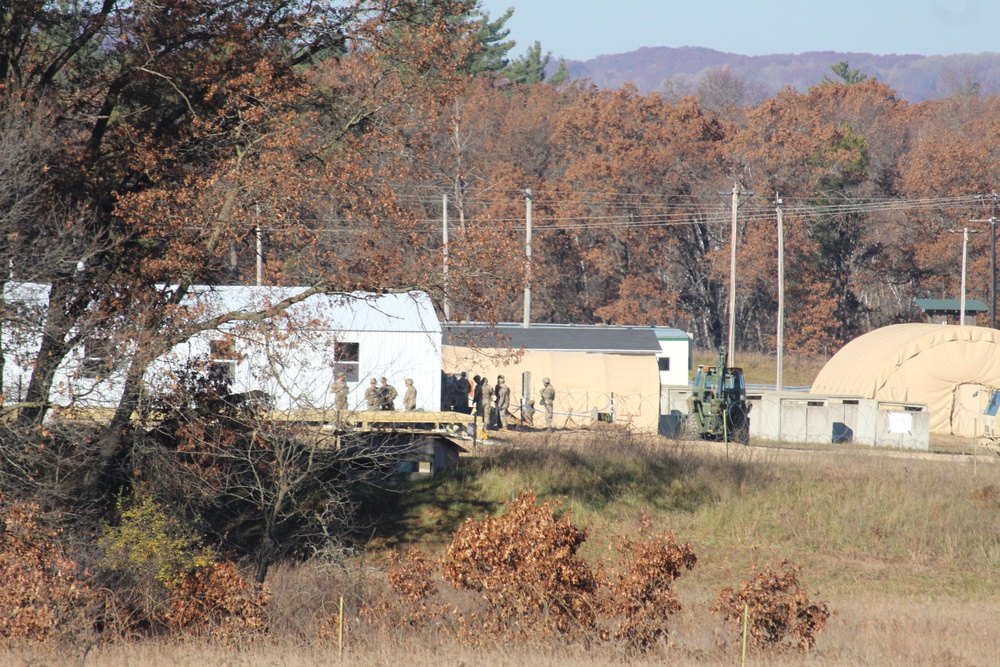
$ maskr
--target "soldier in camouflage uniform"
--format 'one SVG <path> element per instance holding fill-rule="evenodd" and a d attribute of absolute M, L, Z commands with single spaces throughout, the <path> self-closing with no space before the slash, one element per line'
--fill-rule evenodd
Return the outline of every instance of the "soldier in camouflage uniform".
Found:
<path fill-rule="evenodd" d="M 543 387 L 540 391 L 541 400 L 541 404 L 545 411 L 546 429 L 552 430 L 553 412 L 555 393 L 554 387 L 550 383 L 550 379 L 547 377 L 543 379 Z"/>
<path fill-rule="evenodd" d="M 370 385 L 365 392 L 365 398 L 368 410 L 379 410 L 381 401 L 380 399 L 381 393 L 377 385 L 377 382 L 373 377 L 370 381 Z"/>
<path fill-rule="evenodd" d="M 413 385 L 413 380 L 410 378 L 406 378 L 405 381 L 406 388 L 403 400 L 405 410 L 410 411 L 414 411 L 416 408 L 416 403 L 417 391 Z"/>
<path fill-rule="evenodd" d="M 388 384 L 386 376 L 381 378 L 382 385 L 379 387 L 380 397 L 380 408 L 383 410 L 391 411 L 395 409 L 394 402 L 398 395 L 397 391 L 393 386 Z"/>
<path fill-rule="evenodd" d="M 510 403 L 510 389 L 505 383 L 505 379 L 503 375 L 499 375 L 497 379 L 497 385 L 495 391 L 495 397 L 498 423 L 500 428 L 506 430 L 508 427 L 508 422 L 507 415 Z"/>
<path fill-rule="evenodd" d="M 330 392 L 334 394 L 335 409 L 339 411 L 347 410 L 348 404 L 348 396 L 349 388 L 344 374 L 339 374 L 335 382 L 331 385 Z"/>

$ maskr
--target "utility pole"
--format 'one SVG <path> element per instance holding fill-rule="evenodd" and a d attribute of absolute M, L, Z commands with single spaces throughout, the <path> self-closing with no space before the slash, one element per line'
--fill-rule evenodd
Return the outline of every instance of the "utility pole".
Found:
<path fill-rule="evenodd" d="M 783 228 L 783 201 L 776 192 L 775 200 L 777 221 L 778 267 L 778 302 L 776 344 L 776 390 L 779 392 L 783 391 L 783 354 L 784 310 L 784 251 Z"/>
<path fill-rule="evenodd" d="M 733 185 L 731 211 L 731 255 L 729 301 L 728 342 L 729 366 L 735 365 L 735 323 L 736 301 L 736 259 L 737 237 L 737 214 L 741 190 L 738 182 Z M 743 191 L 742 194 L 753 195 L 753 192 Z"/>
<path fill-rule="evenodd" d="M 996 329 L 997 292 L 997 271 L 996 248 L 996 231 L 995 231 L 997 219 L 996 213 L 998 197 L 998 193 L 994 190 L 991 195 L 990 240 L 991 274 L 991 328 Z"/>
<path fill-rule="evenodd" d="M 448 195 L 443 193 L 442 214 L 443 246 L 443 288 L 444 292 L 443 301 L 443 310 L 446 323 L 451 320 L 450 313 L 450 306 L 448 297 L 449 285 L 449 247 L 448 224 Z"/>
<path fill-rule="evenodd" d="M 967 253 L 968 239 L 970 233 L 979 233 L 979 230 L 970 230 L 967 226 L 961 230 L 949 229 L 949 233 L 963 233 L 963 239 L 962 263 L 961 272 L 960 319 L 959 324 L 965 326 L 966 298 Z"/>
<path fill-rule="evenodd" d="M 996 240 L 997 206 L 999 195 L 995 190 L 991 194 L 991 214 L 989 220 L 970 220 L 970 222 L 989 222 L 990 226 L 990 267 L 991 283 L 990 296 L 991 304 L 990 308 L 991 318 L 991 328 L 997 328 L 997 273 Z"/>
<path fill-rule="evenodd" d="M 262 232 L 261 228 L 258 224 L 256 227 L 256 282 L 257 286 L 261 286 L 263 277 L 263 249 Z"/>
<path fill-rule="evenodd" d="M 259 220 L 259 204 L 255 204 L 256 223 L 255 227 L 256 243 L 256 285 L 261 287 L 263 275 L 263 249 L 262 232 Z"/>
<path fill-rule="evenodd" d="M 525 190 L 526 220 L 526 238 L 525 253 L 526 257 L 525 272 L 524 304 L 523 321 L 523 328 L 528 328 L 530 323 L 531 299 L 531 280 L 532 276 L 531 257 L 532 223 L 532 192 L 530 188 Z"/>

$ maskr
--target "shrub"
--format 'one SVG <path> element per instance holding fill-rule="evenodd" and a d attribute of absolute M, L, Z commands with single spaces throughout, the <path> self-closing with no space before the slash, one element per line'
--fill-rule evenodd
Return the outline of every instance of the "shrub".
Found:
<path fill-rule="evenodd" d="M 390 565 L 386 573 L 387 584 L 395 596 L 391 599 L 381 595 L 374 605 L 363 608 L 361 612 L 368 622 L 399 628 L 421 628 L 432 622 L 438 625 L 447 618 L 449 609 L 447 604 L 433 602 L 432 598 L 438 594 L 440 589 L 435 571 L 435 564 L 415 547 L 410 549 L 405 560 L 394 553 L 390 554 Z M 338 613 L 333 613 L 320 621 L 320 639 L 333 639 L 337 634 Z"/>
<path fill-rule="evenodd" d="M 214 556 L 210 549 L 202 547 L 200 538 L 196 532 L 176 518 L 168 515 L 151 495 L 141 495 L 125 508 L 125 500 L 119 499 L 120 522 L 118 526 L 108 526 L 98 542 L 104 552 L 103 564 L 110 569 L 135 571 L 143 579 L 152 579 L 164 585 L 169 584 L 193 569 L 206 566 L 214 561 Z"/>
<path fill-rule="evenodd" d="M 104 631 L 111 634 L 124 635 L 135 633 L 145 633 L 163 628 L 172 598 L 170 586 L 196 568 L 208 566 L 214 561 L 213 553 L 202 547 L 196 531 L 169 514 L 149 495 L 141 494 L 128 503 L 122 498 L 118 503 L 120 520 L 117 526 L 107 526 L 97 543 L 101 550 L 105 596 Z"/>
<path fill-rule="evenodd" d="M 587 536 L 570 522 L 569 518 L 557 519 L 550 504 L 537 505 L 534 492 L 526 491 L 509 504 L 507 514 L 478 521 L 468 519 L 453 536 L 444 558 L 444 578 L 457 587 L 479 592 L 488 608 L 476 624 L 491 637 L 542 638 L 553 635 L 588 634 L 595 626 L 596 617 L 593 597 L 599 583 L 592 570 L 577 552 Z"/>
<path fill-rule="evenodd" d="M 150 495 L 140 495 L 127 507 L 120 501 L 121 518 L 118 526 L 108 527 L 99 542 L 104 551 L 102 564 L 117 576 L 112 577 L 111 592 L 106 601 L 106 628 L 120 633 L 164 629 L 174 633 L 200 634 L 230 639 L 241 636 L 258 634 L 266 629 L 265 611 L 268 598 L 268 590 L 245 579 L 232 562 L 217 562 L 212 550 L 202 546 L 200 537 L 194 529 L 166 512 Z"/>
<path fill-rule="evenodd" d="M 711 611 L 722 615 L 724 620 L 737 628 L 737 637 L 741 636 L 745 609 L 748 609 L 749 635 L 752 642 L 761 648 L 776 648 L 788 639 L 802 650 L 808 650 L 815 645 L 816 637 L 824 628 L 830 614 L 827 603 L 809 601 L 809 597 L 800 587 L 799 581 L 800 567 L 785 559 L 773 569 L 769 567 L 760 568 L 755 564 L 750 578 L 743 581 L 741 590 L 735 591 L 728 587 L 721 591 Z"/>
<path fill-rule="evenodd" d="M 170 608 L 166 615 L 167 626 L 175 633 L 195 634 L 227 639 L 244 639 L 267 632 L 266 609 L 270 594 L 266 586 L 253 583 L 243 577 L 236 565 L 230 562 L 218 562 L 192 570 L 169 584 L 172 595 Z"/>
<path fill-rule="evenodd" d="M 644 517 L 640 540 L 621 538 L 618 544 L 622 564 L 607 575 L 603 569 L 594 569 L 577 554 L 587 535 L 571 523 L 569 517 L 557 518 L 550 503 L 538 505 L 534 492 L 526 491 L 508 505 L 507 514 L 478 521 L 469 519 L 455 532 L 442 560 L 444 579 L 458 589 L 476 593 L 483 606 L 475 610 L 456 606 L 451 614 L 449 605 L 432 602 L 439 590 L 432 564 L 418 551 L 412 549 L 406 561 L 393 556 L 387 579 L 397 599 L 380 601 L 366 610 L 367 619 L 395 627 L 423 627 L 432 621 L 439 630 L 453 631 L 463 641 L 478 644 L 506 641 L 544 641 L 556 638 L 567 641 L 623 641 L 632 649 L 645 650 L 667 634 L 667 619 L 681 608 L 671 588 L 672 583 L 697 560 L 689 544 L 678 544 L 673 532 L 651 536 L 649 521 Z M 331 628 L 336 619 L 332 616 L 325 624 Z"/>
<path fill-rule="evenodd" d="M 0 494 L 0 608 L 0 635 L 10 644 L 48 640 L 65 628 L 68 621 L 79 614 L 90 598 L 89 588 L 76 579 L 76 563 L 67 557 L 56 541 L 59 531 L 45 525 L 38 517 L 39 509 L 37 505 L 25 503 L 10 503 Z"/>
<path fill-rule="evenodd" d="M 617 547 L 623 561 L 617 573 L 608 578 L 602 605 L 603 614 L 618 623 L 614 638 L 627 643 L 634 648 L 645 649 L 667 635 L 667 623 L 669 616 L 680 611 L 681 606 L 671 587 L 684 570 L 691 570 L 698 561 L 690 544 L 678 544 L 674 532 L 650 535 L 650 521 L 644 515 L 640 541 L 622 538 Z"/>

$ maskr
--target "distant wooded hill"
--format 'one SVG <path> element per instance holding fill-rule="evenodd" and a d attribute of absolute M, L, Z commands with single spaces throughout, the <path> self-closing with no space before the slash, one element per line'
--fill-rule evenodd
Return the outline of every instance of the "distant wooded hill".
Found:
<path fill-rule="evenodd" d="M 591 60 L 566 62 L 573 78 L 588 78 L 601 88 L 618 88 L 631 81 L 643 93 L 658 91 L 673 93 L 695 92 L 699 83 L 706 73 L 728 67 L 731 74 L 738 76 L 767 96 L 789 85 L 801 91 L 807 90 L 827 76 L 834 78 L 829 67 L 841 61 L 847 61 L 851 67 L 894 88 L 902 98 L 915 102 L 952 95 L 957 92 L 1000 93 L 1000 53 L 965 54 L 946 56 L 900 55 L 880 55 L 826 51 L 758 56 L 746 56 L 698 47 L 644 47 L 632 52 L 600 56 Z"/>

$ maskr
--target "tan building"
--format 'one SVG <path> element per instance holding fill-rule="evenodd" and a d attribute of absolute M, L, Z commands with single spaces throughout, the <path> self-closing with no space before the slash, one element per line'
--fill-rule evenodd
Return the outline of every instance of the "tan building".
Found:
<path fill-rule="evenodd" d="M 516 324 L 444 324 L 443 330 L 442 365 L 445 373 L 456 374 L 465 371 L 470 379 L 475 375 L 485 375 L 494 387 L 498 373 L 504 375 L 511 392 L 512 424 L 521 418 L 525 396 L 535 401 L 535 425 L 543 424 L 539 396 L 543 378 L 548 377 L 556 391 L 554 424 L 558 429 L 588 425 L 598 418 L 653 433 L 658 432 L 660 384 L 657 356 L 662 350 L 654 328 L 592 325 L 532 325 L 526 328 Z"/>

